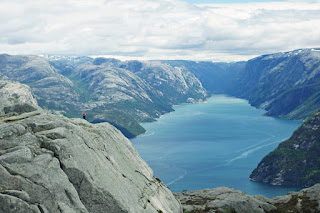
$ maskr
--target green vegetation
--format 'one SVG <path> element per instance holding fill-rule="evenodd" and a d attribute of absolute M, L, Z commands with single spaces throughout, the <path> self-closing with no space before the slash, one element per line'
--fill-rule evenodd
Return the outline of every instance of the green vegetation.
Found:
<path fill-rule="evenodd" d="M 271 211 L 270 213 L 277 213 L 296 212 L 315 212 L 318 206 L 318 204 L 317 200 L 312 200 L 307 196 L 305 194 L 301 196 L 295 195 L 293 195 L 291 199 L 287 202 L 283 203 L 279 203 L 275 204 L 275 205 L 277 209 Z M 298 203 L 300 202 L 301 209 L 299 209 L 297 203 Z"/>
<path fill-rule="evenodd" d="M 70 75 L 65 77 L 68 77 L 74 84 L 74 88 L 80 96 L 80 101 L 84 103 L 91 101 L 92 102 L 90 95 L 89 88 L 88 90 L 89 86 L 88 83 L 87 83 L 82 79 L 78 77 L 76 76 L 78 75 Z"/>
<path fill-rule="evenodd" d="M 316 112 L 311 118 L 307 119 L 303 125 L 297 129 L 289 139 L 281 143 L 274 151 L 270 153 L 259 163 L 258 167 L 254 170 L 250 176 L 253 180 L 260 181 L 266 181 L 271 182 L 279 178 L 278 174 L 280 174 L 284 185 L 309 186 L 320 182 L 320 112 Z"/>

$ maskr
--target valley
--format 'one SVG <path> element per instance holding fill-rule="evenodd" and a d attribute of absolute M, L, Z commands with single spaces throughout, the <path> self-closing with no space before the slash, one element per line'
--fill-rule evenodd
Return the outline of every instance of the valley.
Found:
<path fill-rule="evenodd" d="M 315 49 L 305 49 L 284 53 L 279 53 L 258 57 L 247 62 L 223 63 L 183 61 L 121 61 L 116 59 L 81 57 L 51 56 L 44 57 L 34 56 L 20 56 L 0 55 L 1 64 L 0 73 L 8 79 L 27 84 L 31 87 L 38 101 L 40 106 L 60 112 L 69 117 L 80 117 L 83 110 L 87 112 L 88 120 L 94 123 L 108 121 L 122 131 L 127 137 L 132 138 L 145 132 L 140 123 L 153 121 L 161 115 L 173 111 L 172 106 L 187 102 L 191 103 L 204 101 L 211 94 L 225 94 L 246 99 L 255 107 L 267 110 L 266 115 L 275 116 L 288 119 L 303 120 L 310 116 L 320 108 L 319 81 L 320 53 Z"/>
<path fill-rule="evenodd" d="M 0 55 L 0 103 L 1 178 L 6 181 L 1 182 L 0 202 L 5 211 L 12 207 L 18 210 L 29 209 L 34 212 L 63 209 L 80 212 L 105 211 L 105 207 L 122 212 L 133 212 L 132 208 L 142 212 L 181 212 L 182 208 L 194 211 L 233 209 L 241 212 L 240 204 L 245 201 L 247 210 L 266 212 L 283 212 L 283 208 L 295 211 L 315 209 L 320 200 L 316 199 L 319 185 L 288 195 L 270 199 L 260 195 L 249 196 L 243 192 L 228 188 L 185 192 L 176 195 L 183 207 L 175 199 L 172 193 L 159 178 L 155 178 L 151 169 L 140 157 L 128 139 L 124 137 L 133 138 L 147 132 L 133 141 L 143 157 L 160 176 L 159 168 L 169 175 L 162 180 L 174 191 L 192 190 L 206 187 L 206 181 L 228 186 L 245 190 L 250 194 L 262 193 L 270 197 L 318 183 L 319 170 L 317 161 L 319 118 L 317 112 L 320 107 L 320 51 L 316 49 L 303 49 L 261 56 L 245 62 L 223 63 L 184 61 L 121 61 L 116 59 L 83 57 L 53 56 Z M 176 109 L 186 109 L 192 105 L 191 110 L 180 114 L 180 128 L 174 127 L 168 122 L 159 130 L 177 133 L 183 138 L 179 140 L 172 135 L 168 138 L 161 136 L 155 144 L 134 142 L 159 133 L 148 130 L 148 126 L 157 125 L 176 113 L 168 114 Z M 198 118 L 208 119 L 211 115 L 216 124 L 207 120 L 207 127 L 214 127 L 209 131 L 218 134 L 212 137 L 204 131 L 206 122 L 197 121 Z M 50 163 L 50 171 L 59 175 L 58 180 L 46 174 L 46 163 Z M 192 107 L 209 106 L 206 113 L 195 112 Z M 129 203 L 123 194 L 117 191 L 129 191 L 134 203 Z M 251 180 L 261 183 L 233 179 L 237 170 L 241 180 L 248 178 L 252 169 Z M 189 141 L 191 132 L 187 124 L 196 128 L 197 134 Z M 256 113 L 256 117 L 242 112 L 244 106 Z M 219 105 L 219 97 L 215 94 L 225 94 L 222 99 L 227 100 L 225 105 Z M 82 187 L 87 187 L 98 197 L 93 199 Z M 252 125 L 245 134 L 236 131 L 247 126 Z M 219 143 L 230 143 L 233 149 L 220 147 Z M 196 151 L 201 161 L 195 160 L 191 151 Z M 87 113 L 87 122 L 80 118 L 83 111 Z M 291 132 L 300 125 L 303 119 L 304 123 L 290 138 Z M 206 161 L 204 153 L 211 154 L 210 162 Z M 217 106 L 210 106 L 212 94 Z M 114 186 L 110 187 L 110 181 L 100 177 L 112 178 Z M 226 194 L 234 194 L 227 199 L 221 199 Z M 53 197 L 38 196 L 42 194 L 50 193 Z M 189 180 L 188 184 L 179 184 L 181 180 Z M 173 156 L 172 162 L 161 161 Z M 148 153 L 147 146 L 157 153 Z M 224 129 L 223 123 L 234 131 Z M 167 154 L 162 156 L 161 146 Z M 237 169 L 226 172 L 227 167 Z M 176 148 L 171 145 L 180 141 Z M 258 164 L 263 155 L 268 155 Z M 268 120 L 274 122 L 267 127 Z M 19 182 L 12 182 L 15 176 Z M 179 155 L 185 157 L 178 161 Z M 113 176 L 105 171 L 112 171 Z M 266 183 L 282 186 L 271 186 Z M 157 167 L 162 164 L 167 167 Z"/>

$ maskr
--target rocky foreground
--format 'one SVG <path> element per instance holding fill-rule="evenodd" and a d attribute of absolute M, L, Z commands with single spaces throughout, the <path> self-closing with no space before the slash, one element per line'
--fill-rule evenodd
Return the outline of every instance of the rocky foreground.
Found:
<path fill-rule="evenodd" d="M 266 213 L 264 212 L 277 213 L 292 212 L 294 213 L 303 212 L 307 213 L 312 212 L 320 212 L 320 183 L 310 188 L 302 190 L 299 192 L 292 192 L 287 195 L 277 197 L 270 199 L 260 195 L 248 195 L 241 191 L 232 189 L 232 188 L 221 187 L 213 189 L 209 189 L 196 191 L 191 191 L 180 193 L 176 193 L 175 195 L 182 203 L 184 212 L 188 213 L 201 213 L 205 212 L 212 213 L 217 212 L 234 213 Z"/>
<path fill-rule="evenodd" d="M 0 89 L 0 170 L 0 212 L 6 213 L 47 212 L 120 212 L 130 212 L 134 213 L 147 212 L 181 212 L 181 206 L 167 187 L 158 179 L 153 176 L 153 172 L 150 168 L 140 157 L 129 140 L 122 135 L 119 130 L 107 123 L 91 124 L 82 119 L 69 119 L 65 117 L 51 114 L 38 107 L 28 87 L 19 83 L 0 81 Z"/>

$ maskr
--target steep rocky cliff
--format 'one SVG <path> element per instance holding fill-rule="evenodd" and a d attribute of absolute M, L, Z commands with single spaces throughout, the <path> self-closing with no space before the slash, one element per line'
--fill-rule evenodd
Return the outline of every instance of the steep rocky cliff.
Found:
<path fill-rule="evenodd" d="M 213 189 L 209 189 L 179 193 L 175 193 L 175 196 L 182 202 L 184 213 L 205 213 L 203 212 L 212 213 L 288 213 L 292 212 L 297 213 L 315 213 L 320 212 L 320 183 L 310 188 L 304 189 L 299 192 L 291 192 L 284 196 L 275 197 L 270 199 L 260 195 L 248 195 L 241 191 L 232 189 L 232 188 L 221 187 Z"/>
<path fill-rule="evenodd" d="M 128 139 L 123 136 L 118 129 L 107 123 L 91 124 L 82 119 L 69 119 L 61 115 L 53 115 L 37 106 L 36 101 L 32 96 L 30 88 L 15 82 L 1 81 L 0 86 L 0 183 L 0 212 L 12 213 L 27 212 L 134 212 L 181 212 L 180 204 L 166 186 L 158 179 L 154 177 L 151 169 L 139 156 Z"/>
<path fill-rule="evenodd" d="M 320 111 L 306 121 L 301 127 L 297 129 L 289 139 L 283 142 L 272 152 L 265 157 L 263 159 L 249 177 L 254 181 L 266 182 L 275 185 L 288 185 L 307 186 L 311 186 L 316 183 L 320 183 Z"/>

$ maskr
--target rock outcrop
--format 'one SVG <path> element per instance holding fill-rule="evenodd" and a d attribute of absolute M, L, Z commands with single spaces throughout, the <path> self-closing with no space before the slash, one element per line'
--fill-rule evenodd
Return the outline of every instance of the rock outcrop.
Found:
<path fill-rule="evenodd" d="M 257 168 L 254 170 L 250 176 L 251 180 L 256 181 L 269 183 L 275 185 L 293 185 L 305 187 L 311 186 L 316 183 L 320 183 L 320 111 L 306 121 L 302 126 L 297 129 L 289 139 L 279 144 L 279 146 L 272 152 L 262 159 Z"/>
<path fill-rule="evenodd" d="M 16 105 L 23 104 L 28 104 L 28 103 L 35 106 L 37 105 L 37 101 L 33 96 L 31 89 L 26 85 L 15 82 L 13 82 L 6 80 L 0 80 L 0 101 L 1 99 L 0 106 L 0 116 L 6 114 L 8 114 L 10 110 L 14 110 L 10 108 L 12 108 Z"/>
<path fill-rule="evenodd" d="M 310 188 L 304 189 L 299 192 L 291 192 L 284 196 L 275 197 L 270 199 L 260 195 L 248 195 L 241 191 L 232 189 L 232 188 L 221 187 L 213 189 L 208 189 L 196 191 L 191 191 L 179 193 L 175 193 L 175 196 L 182 202 L 184 213 L 202 213 L 206 212 L 211 213 L 265 213 L 276 213 L 297 212 L 301 213 L 320 212 L 320 183 Z"/>
<path fill-rule="evenodd" d="M 140 157 L 129 140 L 122 135 L 119 130 L 107 123 L 91 124 L 82 119 L 69 119 L 61 115 L 54 115 L 38 107 L 28 87 L 15 82 L 1 82 L 0 93 L 1 100 L 0 107 L 1 116 L 0 123 L 0 212 L 78 212 L 147 212 L 155 213 L 162 212 L 181 212 L 181 206 L 167 187 L 158 179 L 154 177 L 151 169 Z M 20 88 L 12 94 L 7 91 L 8 87 Z"/>

